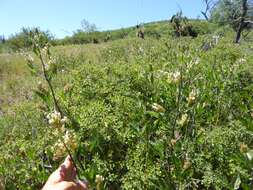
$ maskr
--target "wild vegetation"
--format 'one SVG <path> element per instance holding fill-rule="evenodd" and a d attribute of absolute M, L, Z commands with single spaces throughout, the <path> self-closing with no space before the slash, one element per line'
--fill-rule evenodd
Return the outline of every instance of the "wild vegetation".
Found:
<path fill-rule="evenodd" d="M 116 35 L 106 42 L 102 40 L 108 32 L 96 32 L 94 26 L 88 29 L 93 31 L 81 31 L 80 35 L 96 37 L 99 42 L 80 45 L 62 41 L 74 39 L 75 35 L 68 39 L 53 40 L 48 32 L 42 32 L 37 29 L 23 31 L 26 46 L 21 52 L 17 47 L 8 49 L 6 45 L 2 46 L 4 50 L 0 57 L 0 189 L 41 189 L 48 177 L 59 165 L 66 156 L 70 153 L 80 178 L 86 178 L 90 183 L 91 189 L 170 189 L 174 190 L 189 189 L 242 189 L 249 190 L 253 188 L 252 172 L 253 164 L 253 58 L 252 32 L 242 37 L 239 44 L 232 42 L 236 33 L 231 26 L 194 20 L 181 21 L 182 14 L 178 14 L 170 22 L 161 22 L 145 24 L 145 40 L 136 37 L 136 29 L 131 28 L 112 31 Z M 197 34 L 196 36 L 177 34 L 191 26 Z M 124 37 L 115 37 L 125 32 Z M 86 28 L 88 22 L 83 22 Z"/>

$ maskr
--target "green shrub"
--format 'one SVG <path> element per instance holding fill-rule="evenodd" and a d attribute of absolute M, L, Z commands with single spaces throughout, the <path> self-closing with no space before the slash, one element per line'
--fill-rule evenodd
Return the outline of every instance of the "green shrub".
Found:
<path fill-rule="evenodd" d="M 95 181 L 96 175 L 101 175 L 105 178 L 102 189 L 240 189 L 250 189 L 252 173 L 252 150 L 253 143 L 252 128 L 253 124 L 252 75 L 251 62 L 253 57 L 247 49 L 247 45 L 237 46 L 228 43 L 226 36 L 213 48 L 206 52 L 199 51 L 202 39 L 209 36 L 193 38 L 162 39 L 158 40 L 152 39 L 141 40 L 137 39 L 127 39 L 111 42 L 105 45 L 99 43 L 88 47 L 76 46 L 71 46 L 73 52 L 82 52 L 70 55 L 55 50 L 55 58 L 52 67 L 47 71 L 56 94 L 57 99 L 62 111 L 62 116 L 68 117 L 70 122 L 65 126 L 66 130 L 73 131 L 76 135 L 77 148 L 73 153 L 81 177 L 86 177 L 90 182 L 91 188 L 95 190 Z M 0 118 L 1 153 L 0 160 L 0 173 L 7 189 L 40 189 L 48 176 L 58 165 L 68 152 L 64 152 L 58 159 L 54 159 L 55 150 L 52 149 L 62 136 L 54 134 L 54 130 L 45 116 L 55 110 L 50 89 L 43 81 L 35 90 L 41 99 L 35 97 L 28 102 L 11 107 L 9 113 Z M 40 70 L 34 77 L 37 81 L 42 75 Z M 86 56 L 87 50 L 95 55 Z M 100 53 L 95 53 L 92 48 L 96 49 Z"/>

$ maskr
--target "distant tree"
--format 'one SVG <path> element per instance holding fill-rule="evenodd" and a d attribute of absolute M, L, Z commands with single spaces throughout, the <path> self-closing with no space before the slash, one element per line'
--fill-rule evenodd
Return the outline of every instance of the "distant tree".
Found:
<path fill-rule="evenodd" d="M 137 33 L 137 37 L 143 39 L 145 39 L 144 26 L 142 24 L 138 24 L 136 25 Z"/>
<path fill-rule="evenodd" d="M 36 28 L 22 28 L 20 32 L 14 35 L 13 35 L 6 40 L 6 42 L 11 49 L 16 50 L 24 48 L 30 48 L 32 44 L 29 37 L 33 34 L 38 33 L 40 34 L 40 38 L 41 44 L 44 44 L 52 40 L 53 38 L 53 37 L 49 31 L 43 31 L 38 28 L 34 27 Z"/>
<path fill-rule="evenodd" d="M 171 20 L 169 21 L 172 23 L 174 30 L 175 35 L 178 37 L 180 37 L 182 34 L 182 27 L 183 27 L 182 25 L 186 23 L 187 19 L 185 16 L 184 18 L 181 10 L 180 12 L 179 12 L 172 16 Z"/>
<path fill-rule="evenodd" d="M 81 22 L 82 31 L 88 33 L 94 32 L 97 31 L 97 26 L 95 24 L 91 23 L 85 19 L 84 18 Z"/>
<path fill-rule="evenodd" d="M 213 10 L 211 14 L 211 17 L 212 21 L 216 22 L 222 25 L 224 25 L 228 24 L 233 28 L 236 33 L 236 36 L 234 42 L 237 43 L 240 41 L 241 35 L 243 31 L 252 29 L 253 23 L 253 1 L 251 0 L 220 0 L 216 6 Z"/>
<path fill-rule="evenodd" d="M 235 43 L 238 43 L 240 40 L 242 31 L 247 28 L 249 27 L 253 27 L 251 26 L 253 23 L 253 15 L 248 15 L 248 10 L 250 14 L 250 12 L 252 8 L 252 4 L 250 5 L 247 0 L 242 0 L 241 5 L 241 13 L 239 18 L 238 19 L 239 21 L 236 33 Z"/>
<path fill-rule="evenodd" d="M 209 20 L 210 14 L 215 7 L 218 2 L 218 0 L 203 0 L 203 1 L 205 5 L 205 10 L 203 11 L 201 11 L 201 14 L 206 18 L 204 19 Z"/>
<path fill-rule="evenodd" d="M 176 37 L 187 36 L 197 37 L 198 34 L 197 33 L 194 29 L 193 27 L 188 21 L 187 17 L 183 16 L 182 10 L 174 15 L 172 17 L 170 21 L 172 24 L 174 31 Z"/>
<path fill-rule="evenodd" d="M 3 34 L 1 37 L 0 35 L 0 42 L 4 44 L 6 42 L 5 37 Z"/>

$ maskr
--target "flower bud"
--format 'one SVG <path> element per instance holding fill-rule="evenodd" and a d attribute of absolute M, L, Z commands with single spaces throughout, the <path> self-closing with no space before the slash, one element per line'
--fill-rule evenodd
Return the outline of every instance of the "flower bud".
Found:
<path fill-rule="evenodd" d="M 243 143 L 241 144 L 240 145 L 240 151 L 241 153 L 245 153 L 248 152 L 249 149 L 247 145 Z"/>
<path fill-rule="evenodd" d="M 188 103 L 189 104 L 193 104 L 195 101 L 199 93 L 198 90 L 194 89 L 190 92 L 188 99 L 187 97 Z"/>
<path fill-rule="evenodd" d="M 154 111 L 162 113 L 166 111 L 165 108 L 160 105 L 156 103 L 153 103 L 152 106 L 152 108 Z"/>
<path fill-rule="evenodd" d="M 96 175 L 95 183 L 97 184 L 101 184 L 104 180 L 104 177 L 100 175 Z"/>
<path fill-rule="evenodd" d="M 173 84 L 178 84 L 180 81 L 181 77 L 181 73 L 178 71 L 177 71 L 173 73 L 168 73 L 167 78 L 168 83 L 172 84 L 175 83 Z"/>
<path fill-rule="evenodd" d="M 183 114 L 180 119 L 180 120 L 177 121 L 177 124 L 181 126 L 185 126 L 188 122 L 188 115 L 187 114 Z"/>

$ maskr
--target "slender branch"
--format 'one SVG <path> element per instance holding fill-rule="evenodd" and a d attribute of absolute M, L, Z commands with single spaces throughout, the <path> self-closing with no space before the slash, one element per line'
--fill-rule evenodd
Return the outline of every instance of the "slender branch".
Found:
<path fill-rule="evenodd" d="M 244 23 L 248 23 L 253 24 L 253 21 L 249 20 L 245 20 L 247 21 L 244 21 Z"/>
<path fill-rule="evenodd" d="M 39 56 L 40 61 L 41 61 L 43 73 L 44 77 L 48 84 L 52 95 L 55 108 L 61 115 L 62 117 L 63 113 L 60 107 L 56 98 L 56 97 L 53 87 L 46 71 L 46 65 L 44 60 L 42 56 L 42 52 L 41 52 L 40 48 L 38 48 Z M 66 144 L 62 138 L 61 136 L 61 138 L 62 142 L 66 150 L 72 161 L 74 166 L 76 169 L 77 175 L 80 180 L 80 174 L 78 170 L 77 166 L 74 160 L 70 150 L 68 148 Z M 84 169 L 84 167 L 82 163 L 77 159 L 77 161 L 80 165 L 82 169 L 83 171 Z"/>
<path fill-rule="evenodd" d="M 79 171 L 75 162 L 71 153 L 63 139 L 62 138 L 62 142 L 67 152 L 70 157 L 75 169 L 76 169 L 76 172 L 79 179 L 80 179 L 80 176 Z"/>
<path fill-rule="evenodd" d="M 41 50 L 38 48 L 39 53 L 39 57 L 42 64 L 43 73 L 44 77 L 46 80 L 49 86 L 53 99 L 54 105 L 57 111 L 60 112 L 61 116 L 62 114 L 62 112 L 59 105 L 58 104 L 55 94 L 54 90 L 51 83 L 46 71 L 46 66 L 44 65 L 46 65 L 42 56 Z"/>

